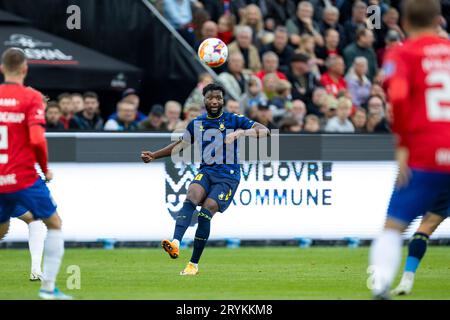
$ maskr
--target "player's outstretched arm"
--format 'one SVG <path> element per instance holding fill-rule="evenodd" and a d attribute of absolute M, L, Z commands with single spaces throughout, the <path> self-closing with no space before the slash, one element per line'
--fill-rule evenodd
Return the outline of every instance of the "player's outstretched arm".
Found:
<path fill-rule="evenodd" d="M 226 144 L 231 144 L 235 140 L 241 137 L 246 136 L 258 138 L 262 138 L 270 136 L 271 134 L 269 129 L 263 125 L 257 122 L 256 121 L 252 127 L 252 128 L 244 130 L 245 129 L 239 129 L 234 132 L 231 133 L 226 136 L 225 141 Z"/>
<path fill-rule="evenodd" d="M 45 176 L 47 182 L 51 181 L 53 177 L 52 172 L 48 168 L 48 150 L 47 141 L 45 137 L 45 129 L 41 124 L 38 124 L 30 126 L 29 135 L 30 142 L 33 148 L 35 154 L 36 160 Z"/>
<path fill-rule="evenodd" d="M 185 144 L 184 140 L 180 140 L 178 141 L 173 143 L 169 145 L 164 148 L 154 152 L 148 151 L 142 151 L 141 154 L 141 158 L 144 163 L 148 163 L 153 161 L 154 160 L 167 157 L 172 155 L 171 154 L 175 151 L 180 150 Z"/>

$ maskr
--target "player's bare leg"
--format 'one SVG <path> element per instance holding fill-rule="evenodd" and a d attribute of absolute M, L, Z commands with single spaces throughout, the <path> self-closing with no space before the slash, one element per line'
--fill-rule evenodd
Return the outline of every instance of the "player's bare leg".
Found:
<path fill-rule="evenodd" d="M 384 231 L 373 242 L 371 246 L 370 253 L 369 262 L 373 272 L 372 276 L 373 281 L 371 291 L 375 299 L 389 299 L 390 288 L 395 277 L 401 261 L 402 238 L 401 234 L 405 231 L 407 226 L 395 220 L 388 218 L 385 224 Z"/>
<path fill-rule="evenodd" d="M 189 186 L 187 196 L 182 208 L 178 214 L 175 229 L 174 236 L 172 241 L 166 239 L 161 242 L 161 245 L 171 258 L 175 259 L 179 257 L 179 249 L 180 243 L 183 237 L 191 222 L 193 214 L 195 210 L 197 205 L 203 201 L 206 196 L 205 190 L 200 184 L 194 183 Z"/>
<path fill-rule="evenodd" d="M 179 274 L 184 275 L 198 275 L 198 265 L 199 261 L 210 235 L 210 228 L 211 220 L 214 215 L 220 209 L 217 203 L 214 199 L 207 198 L 203 204 L 198 216 L 198 225 L 197 230 L 195 235 L 193 253 L 190 261 L 184 270 Z"/>
<path fill-rule="evenodd" d="M 44 243 L 46 234 L 46 230 L 45 226 L 42 221 L 34 219 L 33 215 L 29 211 L 23 215 L 17 218 L 23 221 L 28 225 L 29 235 L 28 240 L 31 259 L 31 264 L 30 281 L 37 281 L 42 280 L 42 273 L 41 266 L 44 247 Z"/>
<path fill-rule="evenodd" d="M 62 222 L 58 214 L 54 213 L 50 218 L 43 220 L 48 230 L 44 248 L 44 259 L 43 278 L 39 295 L 42 299 L 53 299 L 66 300 L 71 299 L 71 297 L 63 294 L 55 287 L 56 280 L 60 267 L 64 253 L 64 242 L 61 228 L 62 226 Z"/>
<path fill-rule="evenodd" d="M 393 295 L 406 295 L 411 294 L 414 283 L 415 273 L 426 251 L 428 239 L 434 232 L 439 225 L 446 219 L 443 216 L 429 212 L 423 218 L 419 227 L 413 236 L 409 244 L 408 252 L 408 256 L 405 264 L 405 268 L 400 283 L 392 292 Z"/>

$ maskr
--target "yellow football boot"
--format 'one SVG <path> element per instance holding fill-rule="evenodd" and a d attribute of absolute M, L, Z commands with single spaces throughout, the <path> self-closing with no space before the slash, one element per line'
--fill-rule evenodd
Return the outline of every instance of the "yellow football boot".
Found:
<path fill-rule="evenodd" d="M 197 275 L 198 273 L 198 267 L 197 267 L 192 263 L 190 261 L 184 270 L 180 272 L 180 275 L 191 276 Z"/>

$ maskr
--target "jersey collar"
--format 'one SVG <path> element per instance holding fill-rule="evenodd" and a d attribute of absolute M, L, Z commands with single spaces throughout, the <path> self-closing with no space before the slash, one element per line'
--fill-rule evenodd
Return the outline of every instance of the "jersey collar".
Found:
<path fill-rule="evenodd" d="M 207 117 L 209 119 L 216 119 L 220 118 L 223 114 L 223 111 L 222 110 L 221 114 L 216 117 L 210 117 L 208 114 Z"/>

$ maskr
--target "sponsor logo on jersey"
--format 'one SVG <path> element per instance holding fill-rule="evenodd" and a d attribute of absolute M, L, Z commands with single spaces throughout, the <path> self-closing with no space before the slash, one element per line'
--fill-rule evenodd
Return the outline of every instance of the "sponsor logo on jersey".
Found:
<path fill-rule="evenodd" d="M 19 103 L 19 101 L 13 98 L 0 98 L 0 107 L 14 107 L 18 105 Z"/>
<path fill-rule="evenodd" d="M 5 175 L 1 176 L 0 174 L 0 186 L 14 185 L 17 184 L 16 175 L 14 174 L 8 174 L 10 175 Z"/>
<path fill-rule="evenodd" d="M 23 113 L 5 112 L 0 112 L 0 123 L 20 123 L 24 121 L 25 119 L 25 114 Z"/>

